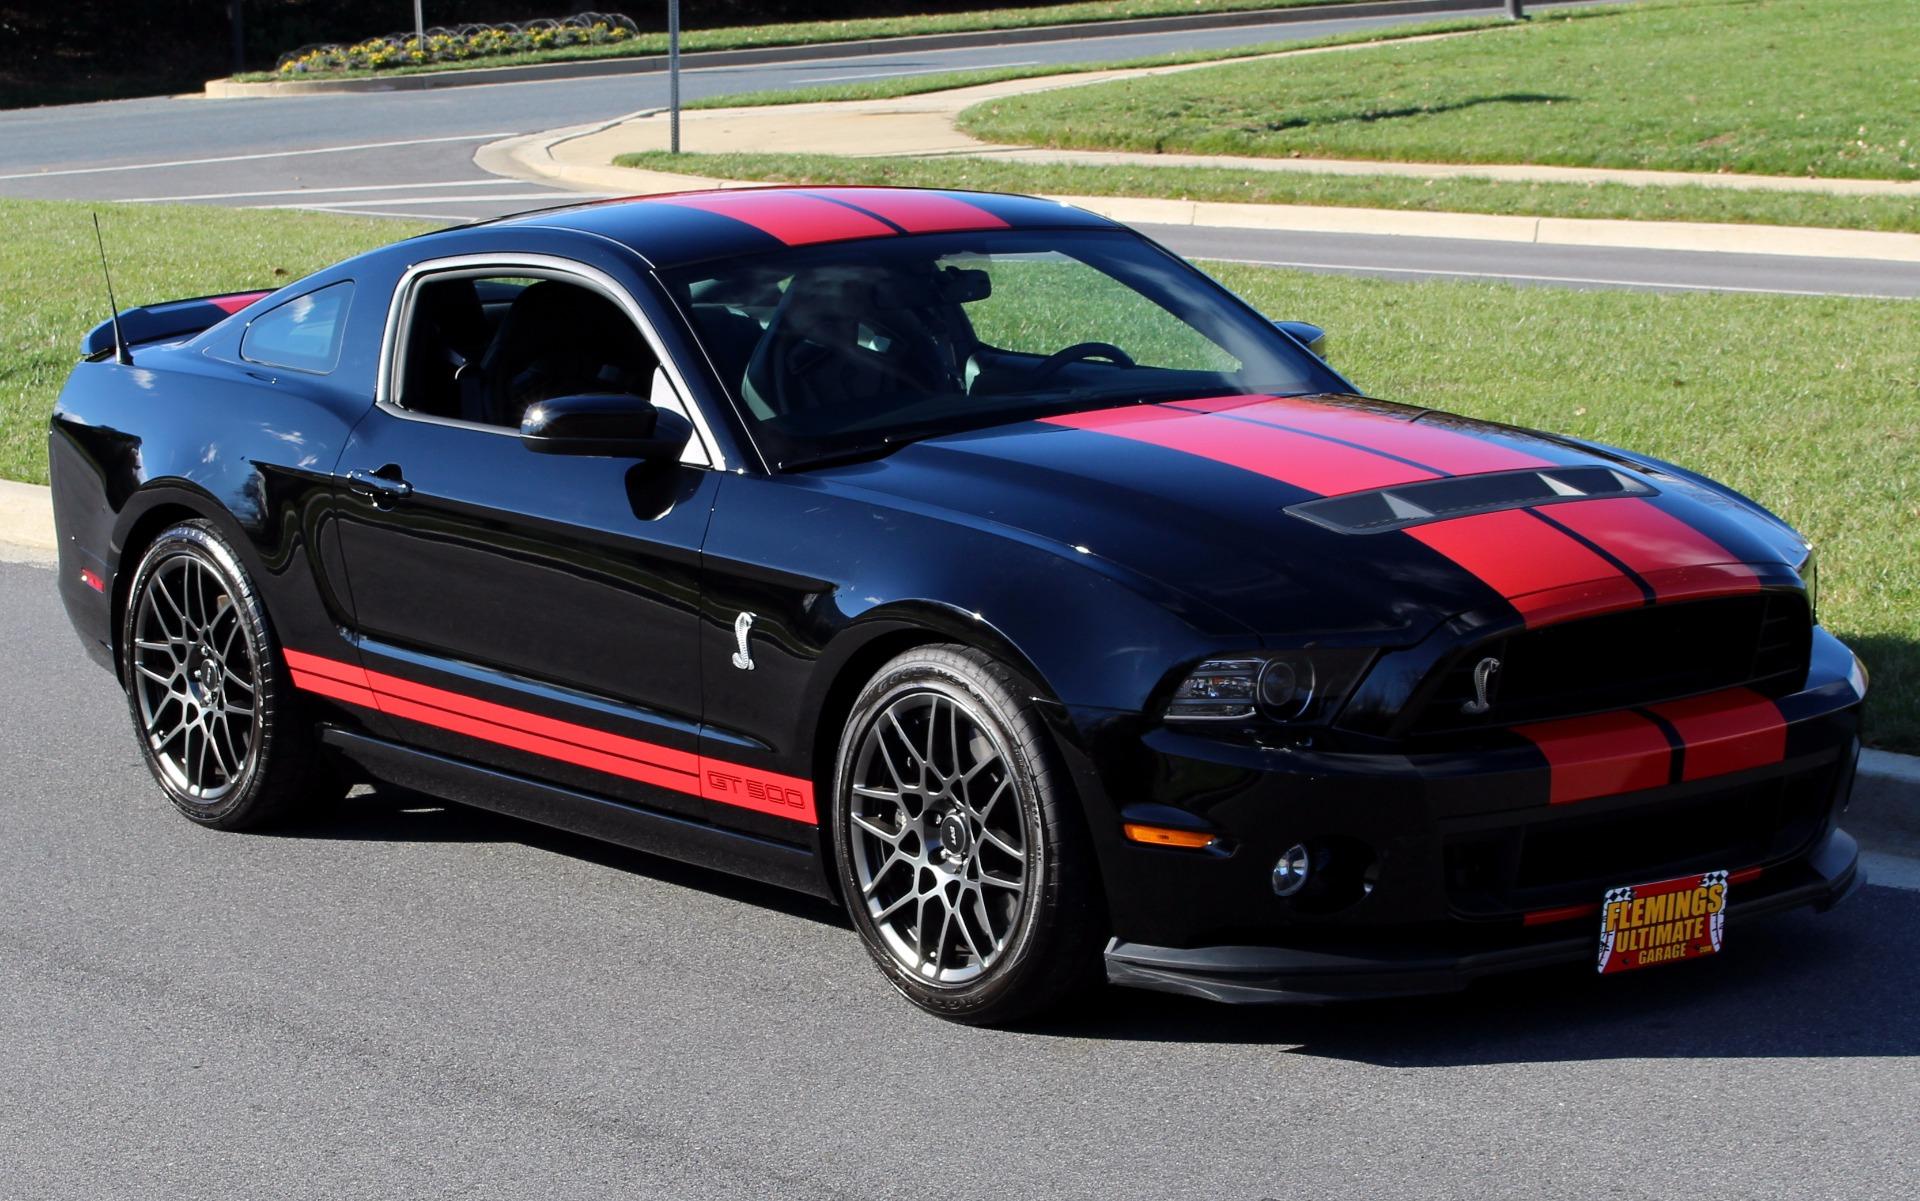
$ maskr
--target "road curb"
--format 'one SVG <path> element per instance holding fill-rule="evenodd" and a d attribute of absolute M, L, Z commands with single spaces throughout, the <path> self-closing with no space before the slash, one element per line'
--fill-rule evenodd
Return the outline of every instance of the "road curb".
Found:
<path fill-rule="evenodd" d="M 1866 847 L 1879 852 L 1903 855 L 1920 855 L 1920 757 L 1872 749 L 1863 751 L 1852 799 L 1842 823 Z M 45 565 L 55 562 L 57 545 L 53 524 L 50 488 L 0 479 L 0 562 L 27 562 Z"/>
<path fill-rule="evenodd" d="M 1019 44 L 1089 37 L 1110 37 L 1386 16 L 1420 16 L 1490 8 L 1490 0 L 1370 0 L 1359 3 L 1280 7 L 1225 13 L 1190 14 L 1002 29 L 682 53 L 682 69 L 722 67 Z M 452 87 L 589 78 L 665 71 L 667 56 L 652 55 L 508 67 L 481 68 L 355 79 L 242 82 L 226 79 L 207 81 L 203 94 L 210 99 L 240 99 L 276 96 L 427 90 Z"/>
<path fill-rule="evenodd" d="M 50 488 L 0 479 L 0 560 L 49 564 L 56 559 L 57 545 L 53 522 Z"/>

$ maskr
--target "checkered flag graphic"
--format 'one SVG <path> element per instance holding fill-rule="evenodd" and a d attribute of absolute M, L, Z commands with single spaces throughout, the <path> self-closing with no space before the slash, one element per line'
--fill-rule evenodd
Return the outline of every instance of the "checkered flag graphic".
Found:
<path fill-rule="evenodd" d="M 1614 933 L 1608 928 L 1607 915 L 1613 903 L 1632 900 L 1634 891 L 1631 885 L 1608 890 L 1603 901 L 1601 931 L 1597 970 L 1604 973 L 1612 953 L 1614 944 Z"/>

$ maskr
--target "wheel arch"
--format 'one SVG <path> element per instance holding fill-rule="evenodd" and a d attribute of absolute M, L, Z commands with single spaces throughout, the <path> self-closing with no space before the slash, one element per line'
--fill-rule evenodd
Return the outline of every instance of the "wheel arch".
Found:
<path fill-rule="evenodd" d="M 133 494 L 122 511 L 114 543 L 109 634 L 116 674 L 124 674 L 124 649 L 122 633 L 131 589 L 142 557 L 162 533 L 181 522 L 204 519 L 214 524 L 231 546 L 243 547 L 246 542 L 233 522 L 220 520 L 224 513 L 214 498 L 190 486 L 152 485 Z"/>

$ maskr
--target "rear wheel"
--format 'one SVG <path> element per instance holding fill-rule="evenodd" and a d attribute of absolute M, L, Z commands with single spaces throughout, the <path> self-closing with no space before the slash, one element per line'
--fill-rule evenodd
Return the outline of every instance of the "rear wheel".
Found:
<path fill-rule="evenodd" d="M 298 707 L 257 593 L 230 546 L 210 524 L 196 521 L 175 526 L 162 533 L 143 555 L 130 591 L 123 625 L 123 674 L 131 715 L 146 763 L 168 797 L 183 814 L 197 823 L 223 829 L 255 828 L 288 817 L 310 799 L 341 794 L 334 775 L 321 757 L 313 728 L 298 717 Z"/>
<path fill-rule="evenodd" d="M 833 800 L 839 881 L 851 916 L 881 971 L 916 1005 L 940 1016 L 972 1023 L 1005 1023 L 1052 1008 L 1095 975 L 1099 935 L 1091 858 L 1079 814 L 1052 761 L 1030 685 L 985 654 L 963 647 L 927 647 L 908 652 L 887 664 L 857 699 L 842 738 Z"/>

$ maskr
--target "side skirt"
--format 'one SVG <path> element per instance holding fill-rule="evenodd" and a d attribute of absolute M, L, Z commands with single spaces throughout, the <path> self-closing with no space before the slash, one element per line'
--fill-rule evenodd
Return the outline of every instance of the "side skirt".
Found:
<path fill-rule="evenodd" d="M 322 729 L 323 742 L 383 781 L 464 804 L 654 854 L 830 899 L 835 896 L 814 851 L 588 794 L 335 727 Z"/>

